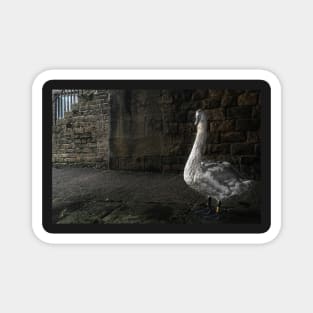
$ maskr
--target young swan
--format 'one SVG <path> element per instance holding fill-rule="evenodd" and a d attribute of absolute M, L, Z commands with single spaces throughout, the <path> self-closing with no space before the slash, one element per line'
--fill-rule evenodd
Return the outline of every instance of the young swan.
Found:
<path fill-rule="evenodd" d="M 208 160 L 202 159 L 206 149 L 206 144 L 208 133 L 208 123 L 206 113 L 200 109 L 195 112 L 195 124 L 197 128 L 197 132 L 193 147 L 186 163 L 184 170 L 184 179 L 187 185 L 198 192 L 208 197 L 208 204 L 210 207 L 211 197 L 215 198 L 218 202 L 216 212 L 220 211 L 221 205 L 221 201 L 231 197 L 238 196 L 245 192 L 249 191 L 252 185 L 252 181 L 243 179 L 236 169 L 228 162 Z"/>

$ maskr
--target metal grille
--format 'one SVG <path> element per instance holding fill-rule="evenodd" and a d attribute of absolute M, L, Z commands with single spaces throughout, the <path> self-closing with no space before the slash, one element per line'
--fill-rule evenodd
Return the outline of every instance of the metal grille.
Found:
<path fill-rule="evenodd" d="M 64 114 L 71 111 L 74 104 L 78 103 L 79 97 L 79 96 L 83 94 L 85 92 L 82 90 L 70 90 L 66 89 L 68 90 L 54 90 L 53 93 L 54 115 L 54 121 L 64 118 Z"/>

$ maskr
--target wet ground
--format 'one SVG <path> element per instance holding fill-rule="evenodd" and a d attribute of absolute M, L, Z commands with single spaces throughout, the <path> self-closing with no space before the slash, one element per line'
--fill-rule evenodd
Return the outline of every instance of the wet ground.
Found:
<path fill-rule="evenodd" d="M 206 203 L 206 198 L 200 195 L 188 187 L 183 180 L 183 175 L 120 171 L 112 171 L 90 168 L 62 168 L 53 170 L 53 222 L 61 224 L 111 223 L 115 224 L 134 223 L 168 223 L 172 224 L 201 223 L 255 223 L 259 222 L 258 210 L 249 208 L 246 203 L 226 203 L 222 214 L 216 214 L 208 210 Z"/>

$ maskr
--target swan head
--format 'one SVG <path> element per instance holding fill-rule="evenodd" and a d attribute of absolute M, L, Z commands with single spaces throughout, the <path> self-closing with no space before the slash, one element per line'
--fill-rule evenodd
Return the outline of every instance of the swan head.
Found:
<path fill-rule="evenodd" d="M 201 123 L 207 123 L 207 117 L 205 111 L 204 111 L 200 109 L 198 109 L 195 114 L 195 126 L 197 126 Z"/>

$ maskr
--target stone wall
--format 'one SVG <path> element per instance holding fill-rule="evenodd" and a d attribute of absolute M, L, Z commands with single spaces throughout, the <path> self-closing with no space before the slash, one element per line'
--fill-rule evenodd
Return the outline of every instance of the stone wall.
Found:
<path fill-rule="evenodd" d="M 120 170 L 156 171 L 163 172 L 182 172 L 195 138 L 196 130 L 194 123 L 195 111 L 200 108 L 206 110 L 209 123 L 206 157 L 215 160 L 225 160 L 229 161 L 250 178 L 258 179 L 260 175 L 260 93 L 256 90 L 156 90 L 121 90 L 101 91 L 92 99 L 81 99 L 71 112 L 65 114 L 65 118 L 57 121 L 53 131 L 53 161 L 55 165 L 94 166 Z"/>
<path fill-rule="evenodd" d="M 91 92 L 88 95 L 80 96 L 77 104 L 73 105 L 71 112 L 66 112 L 64 118 L 57 120 L 53 126 L 52 139 L 52 161 L 55 166 L 72 166 L 88 166 L 108 168 L 109 160 L 109 142 L 110 120 L 110 109 L 109 96 L 108 92 L 103 91 Z"/>
<path fill-rule="evenodd" d="M 187 90 L 179 91 L 157 90 L 143 90 L 121 91 L 114 95 L 112 103 L 110 148 L 111 154 L 111 169 L 118 169 L 170 172 L 182 172 L 195 137 L 196 131 L 194 120 L 195 111 L 200 108 L 206 110 L 209 122 L 207 151 L 205 157 L 217 160 L 226 160 L 232 162 L 238 169 L 251 178 L 258 179 L 260 175 L 260 96 L 258 91 L 246 90 Z"/>
<path fill-rule="evenodd" d="M 110 148 L 111 152 L 110 165 L 112 169 L 140 170 L 149 171 L 162 171 L 163 167 L 162 157 L 163 155 L 163 123 L 161 111 L 159 103 L 160 99 L 160 90 L 136 90 L 134 91 L 116 91 L 112 97 L 111 120 L 111 125 Z"/>

